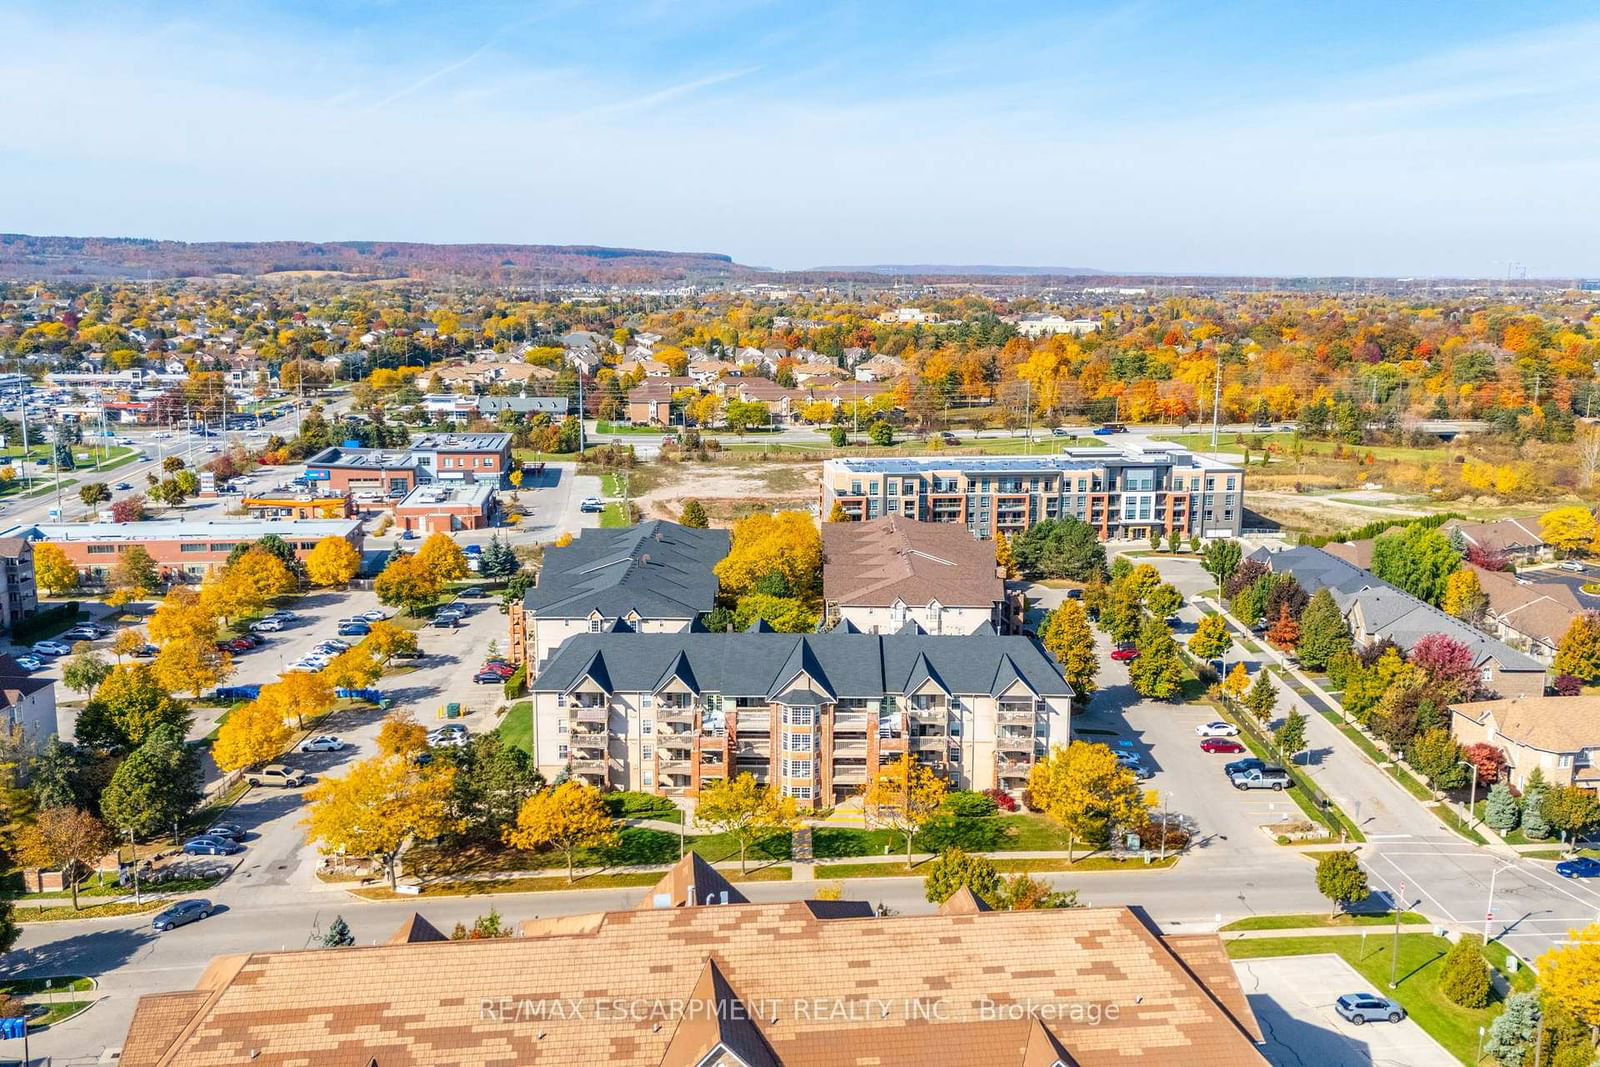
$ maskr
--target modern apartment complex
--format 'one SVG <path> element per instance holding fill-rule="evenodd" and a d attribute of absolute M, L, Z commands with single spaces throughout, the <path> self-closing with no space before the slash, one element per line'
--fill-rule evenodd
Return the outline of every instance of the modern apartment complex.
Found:
<path fill-rule="evenodd" d="M 1053 660 L 1030 638 L 1015 636 L 870 635 L 843 628 L 823 634 L 733 633 L 586 633 L 566 640 L 533 684 L 534 759 L 548 778 L 565 771 L 601 787 L 694 797 L 705 782 L 748 772 L 806 807 L 826 807 L 857 793 L 879 766 L 908 752 L 963 788 L 1021 790 L 1034 760 L 1070 737 L 1072 691 Z"/>
<path fill-rule="evenodd" d="M 671 633 L 689 630 L 703 613 L 713 610 L 719 583 L 712 569 L 730 550 L 730 533 L 725 530 L 697 529 L 653 519 L 625 529 L 586 529 L 568 546 L 547 548 L 535 587 L 509 609 L 510 651 L 515 663 L 529 662 L 529 675 L 536 675 L 561 644 L 573 635 L 593 633 Z"/>
<path fill-rule="evenodd" d="M 1145 539 L 1153 534 L 1212 537 L 1237 536 L 1242 531 L 1244 474 L 1242 467 L 1201 456 L 1179 446 L 1151 446 L 1147 448 L 1079 448 L 1039 457 L 968 456 L 855 459 L 831 459 L 824 462 L 821 506 L 826 517 L 837 504 L 850 519 L 859 521 L 897 515 L 923 521 L 961 524 L 980 540 L 1020 531 L 1041 520 L 1073 516 L 1097 528 L 1102 539 Z"/>
<path fill-rule="evenodd" d="M 865 633 L 896 633 L 910 623 L 928 634 L 1018 633 L 1022 630 L 1023 600 L 1021 592 L 1008 592 L 991 544 L 978 541 L 964 528 L 953 524 L 920 522 L 908 517 L 893 516 L 857 524 L 831 523 L 823 524 L 825 621 L 830 627 L 843 621 Z"/>
<path fill-rule="evenodd" d="M 20 620 L 35 613 L 38 607 L 32 544 L 26 537 L 13 536 L 0 539 L 0 576 L 3 580 L 3 591 L 0 595 L 0 628 L 8 631 Z"/>

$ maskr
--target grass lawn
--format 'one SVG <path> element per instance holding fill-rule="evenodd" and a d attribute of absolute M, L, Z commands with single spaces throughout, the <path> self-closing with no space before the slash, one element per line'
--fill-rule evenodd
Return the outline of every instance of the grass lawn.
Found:
<path fill-rule="evenodd" d="M 1447 826 L 1461 836 L 1479 845 L 1487 845 L 1487 840 L 1464 820 L 1458 816 L 1454 810 L 1444 804 L 1434 804 L 1428 806 L 1428 810 Z"/>
<path fill-rule="evenodd" d="M 1086 873 L 1150 869 L 1157 870 L 1170 867 L 1178 862 L 1179 856 L 1171 855 L 1164 860 L 1154 859 L 1147 864 L 1141 861 L 1104 856 L 1086 856 L 1074 862 L 1060 859 L 993 860 L 993 864 L 1000 873 L 1075 872 Z M 909 866 L 901 862 L 819 864 L 816 869 L 818 877 L 831 878 L 919 877 L 925 874 L 926 861 Z"/>
<path fill-rule="evenodd" d="M 31 1033 L 44 1027 L 63 1021 L 88 1007 L 93 1001 L 73 998 L 72 994 L 91 992 L 95 989 L 95 980 L 82 976 L 62 976 L 51 978 L 36 978 L 16 979 L 0 984 L 0 993 L 23 998 L 25 1002 L 42 1005 L 48 1009 L 47 1013 L 30 1020 L 27 1027 Z"/>
<path fill-rule="evenodd" d="M 428 897 L 562 891 L 574 889 L 607 889 L 645 887 L 653 885 L 661 879 L 661 872 L 626 872 L 581 875 L 569 883 L 565 875 L 512 878 L 485 881 L 443 881 L 425 885 L 419 894 L 399 894 L 383 886 L 351 889 L 353 894 L 369 900 L 398 900 L 409 899 L 419 895 Z M 731 882 L 789 881 L 792 875 L 789 867 L 756 867 L 743 874 L 736 870 L 723 870 L 719 872 Z"/>
<path fill-rule="evenodd" d="M 81 907 L 75 911 L 68 899 L 65 903 L 44 902 L 37 904 L 25 903 L 19 900 L 14 904 L 14 918 L 17 923 L 45 922 L 92 918 L 103 918 L 145 913 L 158 910 L 173 902 L 167 898 L 147 898 L 137 905 L 131 901 L 111 902 L 97 904 L 84 902 L 80 893 Z"/>
<path fill-rule="evenodd" d="M 1389 977 L 1395 961 L 1391 957 L 1393 938 L 1375 934 L 1371 937 L 1336 936 L 1271 939 L 1239 939 L 1228 941 L 1228 953 L 1233 960 L 1321 954 L 1336 954 L 1348 962 L 1367 979 L 1374 991 L 1396 998 L 1423 1029 L 1464 1063 L 1471 1063 L 1477 1048 L 1477 1027 L 1486 1026 L 1503 1009 L 1496 1003 L 1485 1009 L 1465 1009 L 1447 1000 L 1437 988 L 1444 959 L 1451 946 L 1448 941 L 1430 934 L 1401 934 L 1397 969 L 1398 984 L 1395 990 L 1388 990 Z M 1534 975 L 1528 967 L 1520 967 L 1515 973 L 1506 975 L 1513 991 L 1526 991 L 1534 986 Z M 1504 971 L 1506 950 L 1496 942 L 1485 949 L 1489 962 Z"/>
<path fill-rule="evenodd" d="M 1271 930 L 1349 927 L 1356 926 L 1394 926 L 1394 917 L 1393 913 L 1355 915 L 1344 913 L 1333 916 L 1324 913 L 1263 916 L 1253 916 L 1228 923 L 1219 928 L 1222 932 L 1235 931 Z M 1413 910 L 1400 913 L 1400 925 L 1429 925 L 1429 919 Z"/>
<path fill-rule="evenodd" d="M 611 501 L 605 505 L 601 515 L 599 524 L 601 528 L 622 528 L 631 525 L 620 501 Z"/>
<path fill-rule="evenodd" d="M 521 701 L 512 705 L 502 718 L 496 730 L 502 741 L 532 755 L 531 742 L 531 701 Z"/>
<path fill-rule="evenodd" d="M 599 420 L 596 425 L 595 435 L 627 435 L 660 437 L 669 432 L 660 427 L 640 426 L 633 426 L 629 424 Z"/>
<path fill-rule="evenodd" d="M 1515 845 L 1537 843 L 1525 835 L 1520 826 L 1510 831 L 1500 835 L 1507 843 Z M 1474 814 L 1480 822 L 1485 818 L 1487 802 L 1483 795 L 1487 788 L 1480 785 L 1478 798 L 1474 808 Z"/>

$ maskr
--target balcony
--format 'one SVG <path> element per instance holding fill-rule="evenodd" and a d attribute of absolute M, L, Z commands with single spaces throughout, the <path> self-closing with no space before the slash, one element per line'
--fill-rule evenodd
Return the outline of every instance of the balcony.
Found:
<path fill-rule="evenodd" d="M 688 759 L 678 759 L 668 760 L 662 759 L 659 764 L 660 773 L 664 775 L 680 775 L 687 776 L 692 773 L 693 765 Z"/>
<path fill-rule="evenodd" d="M 580 738 L 586 735 L 603 735 L 607 733 L 607 726 L 604 716 L 598 719 L 580 720 L 575 720 L 570 723 L 570 733 L 576 738 Z"/>
<path fill-rule="evenodd" d="M 897 754 L 904 753 L 907 749 L 905 736 L 901 734 L 880 735 L 878 745 L 880 752 Z"/>
<path fill-rule="evenodd" d="M 675 724 L 693 724 L 695 712 L 692 706 L 659 706 L 657 710 L 656 718 L 658 723 Z"/>
<path fill-rule="evenodd" d="M 592 706 L 572 705 L 570 709 L 570 719 L 576 723 L 597 723 L 603 726 L 608 721 L 609 711 L 606 705 Z"/>
<path fill-rule="evenodd" d="M 1007 724 L 1033 726 L 1036 718 L 1036 714 L 1031 705 L 1003 704 L 997 708 L 997 721 L 1003 725 Z"/>
<path fill-rule="evenodd" d="M 832 778 L 835 785 L 860 785 L 865 784 L 867 777 L 866 766 L 846 765 L 844 766 L 836 766 L 833 771 Z"/>
<path fill-rule="evenodd" d="M 1034 752 L 1035 742 L 1031 733 L 1007 731 L 1002 731 L 996 736 L 996 750 L 1007 752 L 1022 752 L 1030 755 Z"/>
<path fill-rule="evenodd" d="M 1026 779 L 1032 767 L 1031 762 L 1014 760 L 997 759 L 996 767 L 998 777 L 1002 779 Z"/>
<path fill-rule="evenodd" d="M 570 760 L 574 773 L 579 774 L 594 774 L 603 775 L 607 774 L 609 767 L 609 760 L 602 758 L 575 758 Z"/>
<path fill-rule="evenodd" d="M 840 738 L 836 737 L 833 746 L 833 752 L 836 757 L 844 757 L 865 758 L 867 750 L 867 744 L 865 738 Z"/>

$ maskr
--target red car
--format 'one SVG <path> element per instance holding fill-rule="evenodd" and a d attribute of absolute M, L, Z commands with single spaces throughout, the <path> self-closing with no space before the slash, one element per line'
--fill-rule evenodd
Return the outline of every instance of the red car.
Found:
<path fill-rule="evenodd" d="M 493 673 L 498 675 L 503 679 L 508 679 L 515 673 L 515 669 L 506 664 L 490 662 L 485 664 L 481 669 L 479 673 Z"/>
<path fill-rule="evenodd" d="M 1238 742 L 1231 739 L 1218 737 L 1209 737 L 1202 740 L 1200 744 L 1202 751 L 1209 753 L 1235 754 L 1245 752 L 1245 746 Z"/>
<path fill-rule="evenodd" d="M 1111 655 L 1111 659 L 1119 661 L 1128 662 L 1136 659 L 1139 655 L 1138 649 L 1131 646 L 1124 646 L 1114 649 Z"/>

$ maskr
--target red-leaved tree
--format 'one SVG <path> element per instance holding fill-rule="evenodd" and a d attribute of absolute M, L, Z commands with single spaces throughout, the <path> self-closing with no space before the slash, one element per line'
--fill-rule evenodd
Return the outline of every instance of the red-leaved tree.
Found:
<path fill-rule="evenodd" d="M 1499 780 L 1506 765 L 1506 758 L 1504 752 L 1496 746 L 1484 742 L 1480 742 L 1465 747 L 1462 751 L 1462 756 L 1474 766 L 1480 785 L 1489 785 Z"/>
<path fill-rule="evenodd" d="M 1439 705 L 1478 698 L 1483 692 L 1481 677 L 1475 665 L 1472 651 L 1463 643 L 1442 634 L 1428 634 L 1414 645 L 1408 657 L 1409 662 L 1420 668 L 1427 676 L 1434 702 Z"/>
<path fill-rule="evenodd" d="M 111 506 L 110 513 L 113 522 L 123 523 L 144 521 L 147 514 L 143 497 L 130 496 L 117 499 Z"/>

